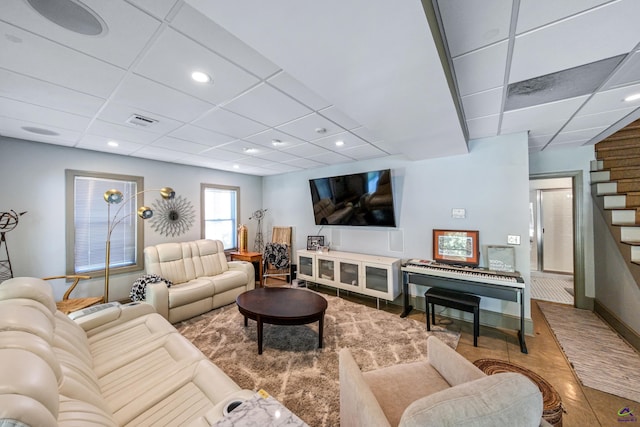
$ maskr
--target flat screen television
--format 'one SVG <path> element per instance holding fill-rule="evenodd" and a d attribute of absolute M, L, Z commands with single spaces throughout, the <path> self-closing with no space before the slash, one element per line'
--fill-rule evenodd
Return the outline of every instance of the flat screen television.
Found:
<path fill-rule="evenodd" d="M 476 230 L 449 230 L 433 229 L 433 259 L 437 262 L 447 264 L 461 265 L 475 267 L 479 266 L 479 232 Z"/>
<path fill-rule="evenodd" d="M 396 227 L 395 219 L 394 204 L 390 169 L 380 170 L 322 178 L 310 179 L 309 181 L 316 225 L 376 226 L 381 227 Z"/>

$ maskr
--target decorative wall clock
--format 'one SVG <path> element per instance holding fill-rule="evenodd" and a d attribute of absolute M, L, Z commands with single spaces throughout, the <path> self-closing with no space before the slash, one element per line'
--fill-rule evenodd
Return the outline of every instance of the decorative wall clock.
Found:
<path fill-rule="evenodd" d="M 168 237 L 178 236 L 186 232 L 193 224 L 195 217 L 195 211 L 191 203 L 185 198 L 181 196 L 176 196 L 172 199 L 162 199 L 156 200 L 153 204 L 153 217 L 149 220 L 153 229 L 159 233 Z"/>

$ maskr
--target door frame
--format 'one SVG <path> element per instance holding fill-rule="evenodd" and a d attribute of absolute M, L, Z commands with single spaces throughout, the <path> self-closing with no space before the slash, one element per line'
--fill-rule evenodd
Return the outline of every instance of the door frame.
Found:
<path fill-rule="evenodd" d="M 568 177 L 572 179 L 573 210 L 573 254 L 574 270 L 573 274 L 574 290 L 574 306 L 578 308 L 591 310 L 593 306 L 593 302 L 585 296 L 585 252 L 584 239 L 582 231 L 584 223 L 584 212 L 583 203 L 584 195 L 583 170 L 576 170 L 574 171 L 555 172 L 531 174 L 529 180 L 547 179 L 554 178 L 566 178 Z"/>

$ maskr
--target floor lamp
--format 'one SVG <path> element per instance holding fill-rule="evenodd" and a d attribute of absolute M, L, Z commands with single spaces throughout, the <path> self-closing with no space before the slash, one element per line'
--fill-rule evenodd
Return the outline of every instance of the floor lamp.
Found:
<path fill-rule="evenodd" d="M 175 193 L 171 187 L 164 187 L 159 190 L 144 190 L 136 193 L 125 200 L 122 192 L 118 190 L 114 189 L 107 190 L 104 194 L 104 199 L 108 205 L 108 230 L 106 242 L 105 276 L 104 289 L 104 302 L 109 302 L 109 281 L 110 259 L 110 242 L 112 233 L 116 226 L 132 214 L 125 215 L 119 218 L 122 208 L 139 195 L 146 192 L 153 191 L 159 191 L 162 198 L 167 200 L 175 198 Z M 148 206 L 141 206 L 137 211 L 138 216 L 143 219 L 150 219 L 153 215 L 153 211 Z M 122 204 L 112 217 L 111 214 L 111 204 Z"/>

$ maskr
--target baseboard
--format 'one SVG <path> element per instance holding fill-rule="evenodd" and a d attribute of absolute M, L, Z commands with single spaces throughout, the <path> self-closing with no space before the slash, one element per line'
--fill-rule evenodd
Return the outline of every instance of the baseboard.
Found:
<path fill-rule="evenodd" d="M 480 324 L 484 326 L 500 329 L 504 329 L 517 331 L 520 330 L 520 318 L 516 316 L 480 309 Z M 448 317 L 473 323 L 473 314 L 449 308 L 438 307 L 440 313 Z M 411 295 L 410 298 L 410 304 L 416 309 L 422 311 L 426 311 L 425 301 L 424 297 Z M 525 319 L 525 335 L 534 336 L 533 323 L 531 319 Z"/>
<path fill-rule="evenodd" d="M 593 311 L 601 317 L 621 336 L 633 347 L 638 351 L 640 351 L 640 335 L 628 326 L 612 312 L 598 301 L 596 298 L 594 301 L 594 309 Z"/>

